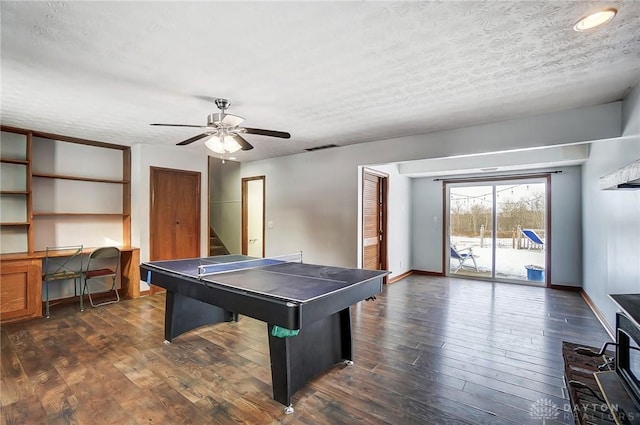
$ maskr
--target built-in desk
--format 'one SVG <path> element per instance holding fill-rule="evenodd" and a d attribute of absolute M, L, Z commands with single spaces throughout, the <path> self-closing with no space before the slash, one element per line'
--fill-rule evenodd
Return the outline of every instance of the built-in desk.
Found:
<path fill-rule="evenodd" d="M 1 277 L 0 292 L 0 322 L 4 323 L 38 317 L 42 317 L 42 274 L 43 260 L 46 256 L 46 251 L 35 251 L 30 253 L 25 252 L 21 253 L 0 254 L 0 273 Z M 127 299 L 140 297 L 140 280 L 139 269 L 140 261 L 139 248 L 129 247 L 119 247 L 121 254 L 120 272 L 121 276 L 121 289 L 119 290 L 121 297 Z M 62 257 L 72 252 L 58 251 L 54 255 Z M 86 248 L 82 251 L 87 255 L 97 248 Z"/>

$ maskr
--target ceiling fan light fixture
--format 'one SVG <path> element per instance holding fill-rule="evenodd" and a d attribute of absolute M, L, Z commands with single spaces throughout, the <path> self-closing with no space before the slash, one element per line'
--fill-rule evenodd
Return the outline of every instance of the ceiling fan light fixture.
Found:
<path fill-rule="evenodd" d="M 573 27 L 574 30 L 580 32 L 587 31 L 601 26 L 607 23 L 613 19 L 617 13 L 617 9 L 613 8 L 608 8 L 590 14 L 580 19 Z"/>
<path fill-rule="evenodd" d="M 223 143 L 225 151 L 229 153 L 233 153 L 236 152 L 241 149 L 241 147 L 235 139 L 234 137 L 230 136 L 225 136 L 223 140 L 224 140 Z"/>
<path fill-rule="evenodd" d="M 224 154 L 225 153 L 224 149 L 224 145 L 223 143 L 217 135 L 213 135 L 205 141 L 205 146 L 209 149 L 216 153 L 220 154 Z"/>
<path fill-rule="evenodd" d="M 222 136 L 214 135 L 205 141 L 205 146 L 209 149 L 216 153 L 223 155 L 226 153 L 232 153 L 236 152 L 242 148 L 233 137 L 229 136 Z"/>

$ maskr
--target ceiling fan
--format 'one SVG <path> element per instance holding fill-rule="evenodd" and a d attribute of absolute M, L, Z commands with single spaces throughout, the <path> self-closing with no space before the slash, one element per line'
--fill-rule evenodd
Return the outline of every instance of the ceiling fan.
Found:
<path fill-rule="evenodd" d="M 235 115 L 224 113 L 230 106 L 229 100 L 218 98 L 213 101 L 222 112 L 208 115 L 206 125 L 168 124 L 152 123 L 151 126 L 191 127 L 204 129 L 203 133 L 177 143 L 178 146 L 188 145 L 201 139 L 208 137 L 210 138 L 204 142 L 206 146 L 213 151 L 221 154 L 234 152 L 241 149 L 246 151 L 254 148 L 246 139 L 242 137 L 242 134 L 253 134 L 288 139 L 292 136 L 286 132 L 243 127 L 239 127 L 245 119 Z"/>

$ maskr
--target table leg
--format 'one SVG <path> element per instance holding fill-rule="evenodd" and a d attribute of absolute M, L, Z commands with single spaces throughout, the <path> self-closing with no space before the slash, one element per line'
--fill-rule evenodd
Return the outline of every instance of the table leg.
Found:
<path fill-rule="evenodd" d="M 207 324 L 232 321 L 234 318 L 234 313 L 216 306 L 173 292 L 167 290 L 166 297 L 165 322 L 165 340 L 170 342 L 174 338 L 188 331 Z"/>
<path fill-rule="evenodd" d="M 348 308 L 312 323 L 305 323 L 297 336 L 282 338 L 271 336 L 273 325 L 268 323 L 268 329 L 274 399 L 292 409 L 291 404 L 291 396 L 315 376 L 343 360 L 352 361 L 351 322 L 350 309 Z"/>

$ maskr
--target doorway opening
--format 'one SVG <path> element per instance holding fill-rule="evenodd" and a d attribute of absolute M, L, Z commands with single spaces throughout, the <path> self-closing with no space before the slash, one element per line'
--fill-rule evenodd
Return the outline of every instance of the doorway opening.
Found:
<path fill-rule="evenodd" d="M 449 276 L 462 276 L 545 286 L 550 275 L 549 252 L 550 233 L 549 228 L 550 177 L 545 175 L 521 178 L 487 179 L 471 181 L 444 181 L 446 213 L 445 257 L 445 274 Z"/>
<path fill-rule="evenodd" d="M 254 257 L 264 257 L 265 243 L 265 176 L 255 176 L 257 177 L 242 178 L 242 254 Z"/>
<path fill-rule="evenodd" d="M 387 209 L 388 187 L 388 175 L 380 172 L 364 168 L 362 182 L 362 265 L 364 269 L 379 270 L 387 270 Z M 384 283 L 387 283 L 385 276 Z"/>

